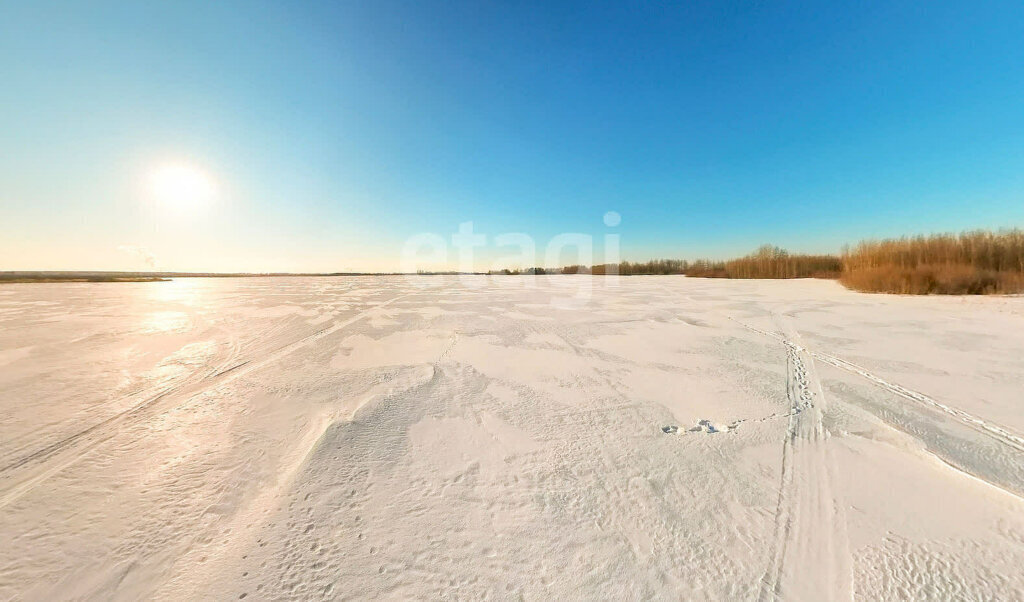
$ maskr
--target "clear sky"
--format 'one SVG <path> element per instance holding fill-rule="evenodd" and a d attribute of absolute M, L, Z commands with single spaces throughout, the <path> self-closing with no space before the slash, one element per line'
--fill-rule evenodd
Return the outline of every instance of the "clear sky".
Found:
<path fill-rule="evenodd" d="M 1024 5 L 1019 2 L 735 3 L 276 2 L 6 2 L 0 11 L 0 269 L 148 269 L 231 271 L 397 270 L 404 240 L 426 231 L 449 238 L 461 222 L 472 221 L 476 233 L 526 232 L 542 247 L 557 233 L 619 234 L 624 258 L 730 256 L 770 242 L 797 251 L 834 251 L 861 238 L 1024 224 Z M 169 166 L 186 174 L 161 191 L 153 179 Z M 605 227 L 601 217 L 610 210 L 622 215 L 619 227 Z"/>

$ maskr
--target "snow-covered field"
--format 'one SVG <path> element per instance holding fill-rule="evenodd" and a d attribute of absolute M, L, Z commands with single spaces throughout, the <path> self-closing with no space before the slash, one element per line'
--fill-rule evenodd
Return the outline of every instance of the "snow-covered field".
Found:
<path fill-rule="evenodd" d="M 160 283 L 7 285 L 0 292 L 0 598 L 51 600 L 72 598 L 161 599 L 483 598 L 890 599 L 1024 599 L 1024 298 L 903 297 L 857 294 L 827 281 L 734 281 L 657 277 L 611 278 L 569 277 L 185 279 Z"/>

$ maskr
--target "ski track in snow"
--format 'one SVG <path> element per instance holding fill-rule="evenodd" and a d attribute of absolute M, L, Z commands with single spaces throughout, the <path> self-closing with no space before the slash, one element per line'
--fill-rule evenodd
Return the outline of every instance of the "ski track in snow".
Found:
<path fill-rule="evenodd" d="M 348 319 L 336 323 L 274 350 L 257 360 L 246 360 L 225 368 L 216 368 L 210 376 L 168 387 L 138 404 L 98 423 L 36 451 L 20 457 L 0 468 L 0 480 L 3 484 L 0 495 L 0 508 L 7 506 L 55 474 L 71 466 L 118 433 L 122 425 L 146 418 L 216 387 L 222 386 L 281 359 L 298 349 L 313 343 L 362 319 L 372 312 L 411 295 L 412 293 L 397 296 L 368 308 Z"/>

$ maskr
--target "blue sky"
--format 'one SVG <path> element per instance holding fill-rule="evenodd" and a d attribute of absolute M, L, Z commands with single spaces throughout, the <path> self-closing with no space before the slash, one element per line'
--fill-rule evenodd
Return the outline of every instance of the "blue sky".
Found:
<path fill-rule="evenodd" d="M 161 269 L 325 271 L 347 269 L 397 269 L 403 241 L 420 231 L 449 236 L 466 220 L 480 233 L 527 232 L 542 246 L 559 232 L 617 233 L 625 258 L 731 256 L 770 242 L 798 251 L 831 251 L 862 238 L 1024 224 L 1024 6 L 1019 3 L 877 2 L 845 7 L 810 3 L 407 3 L 177 2 L 5 3 L 0 10 L 0 269 L 145 269 L 142 259 L 125 248 L 146 248 Z M 144 184 L 148 173 L 167 163 L 192 165 L 214 182 L 216 193 L 206 205 L 184 213 L 154 202 Z M 611 209 L 623 215 L 620 227 L 606 228 L 601 217 Z"/>

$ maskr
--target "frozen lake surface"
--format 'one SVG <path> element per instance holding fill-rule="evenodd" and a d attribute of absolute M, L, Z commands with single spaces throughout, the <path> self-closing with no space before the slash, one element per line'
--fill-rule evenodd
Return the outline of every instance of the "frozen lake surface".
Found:
<path fill-rule="evenodd" d="M 829 281 L 732 281 L 663 277 L 610 278 L 568 277 L 417 277 L 190 279 L 151 283 L 28 284 L 0 286 L 0 576 L 0 599 L 308 599 L 383 597 L 690 599 L 1024 599 L 1024 297 L 907 297 L 857 294 Z"/>

